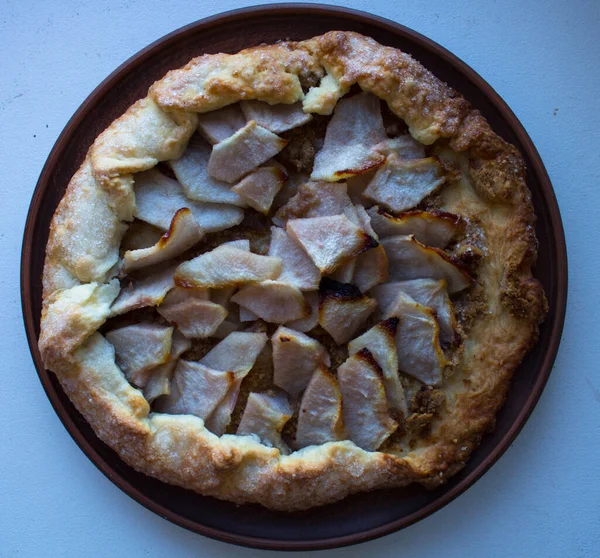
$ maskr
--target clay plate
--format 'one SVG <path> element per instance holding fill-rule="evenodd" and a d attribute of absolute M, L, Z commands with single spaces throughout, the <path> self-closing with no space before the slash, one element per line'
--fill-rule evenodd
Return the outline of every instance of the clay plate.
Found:
<path fill-rule="evenodd" d="M 445 506 L 480 478 L 510 445 L 530 415 L 547 380 L 558 349 L 565 313 L 567 286 L 567 266 L 565 240 L 560 215 L 549 178 L 534 145 L 512 111 L 479 75 L 449 52 L 427 38 L 396 23 L 358 11 L 320 5 L 285 4 L 246 8 L 205 19 L 180 29 L 151 44 L 122 65 L 95 90 L 72 117 L 53 148 L 41 174 L 32 199 L 25 230 L 21 266 L 22 303 L 27 336 L 39 376 L 54 409 L 73 438 L 95 465 L 125 493 L 164 518 L 203 535 L 245 546 L 286 550 L 331 548 L 363 542 L 406 527 Z M 42 290 L 41 278 L 50 221 L 69 181 L 95 137 L 135 101 L 145 95 L 148 87 L 170 69 L 180 67 L 193 57 L 205 53 L 230 52 L 283 39 L 301 40 L 335 29 L 356 31 L 409 53 L 462 94 L 487 117 L 494 130 L 524 153 L 528 169 L 528 181 L 538 219 L 539 258 L 535 275 L 540 279 L 548 296 L 550 311 L 540 331 L 540 340 L 516 373 L 507 402 L 497 417 L 496 431 L 485 437 L 465 468 L 443 487 L 432 492 L 416 487 L 355 495 L 337 504 L 293 514 L 275 513 L 254 505 L 240 507 L 157 481 L 133 470 L 95 436 L 92 430 L 75 409 L 53 375 L 44 369 L 37 347 Z"/>

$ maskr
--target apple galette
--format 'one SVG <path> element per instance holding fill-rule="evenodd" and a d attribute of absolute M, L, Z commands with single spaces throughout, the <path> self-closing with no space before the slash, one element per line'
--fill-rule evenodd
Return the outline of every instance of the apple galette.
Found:
<path fill-rule="evenodd" d="M 203 55 L 170 72 L 97 137 L 69 185 L 52 221 L 43 278 L 44 298 L 39 345 L 43 359 L 100 438 L 134 468 L 164 481 L 236 503 L 256 502 L 273 509 L 292 511 L 332 502 L 355 492 L 418 483 L 434 488 L 463 467 L 505 399 L 510 378 L 536 338 L 546 305 L 542 288 L 530 271 L 536 257 L 535 220 L 521 155 L 492 131 L 484 118 L 467 101 L 405 53 L 354 33 L 334 31 L 310 40 L 255 47 L 236 54 Z"/>

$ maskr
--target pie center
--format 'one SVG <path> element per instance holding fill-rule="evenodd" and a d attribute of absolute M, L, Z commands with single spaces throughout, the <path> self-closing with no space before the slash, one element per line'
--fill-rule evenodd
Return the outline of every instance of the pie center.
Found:
<path fill-rule="evenodd" d="M 200 115 L 198 129 L 181 157 L 135 175 L 135 218 L 121 242 L 120 292 L 102 331 L 115 350 L 116 361 L 130 383 L 141 390 L 156 413 L 197 415 L 212 433 L 250 436 L 285 453 L 328 442 L 350 440 L 367 451 L 409 452 L 426 435 L 445 404 L 447 386 L 463 342 L 471 307 L 478 302 L 474 277 L 483 246 L 476 223 L 466 215 L 444 211 L 449 194 L 464 186 L 459 157 L 441 142 L 427 148 L 408 135 L 405 125 L 373 94 L 353 91 L 338 101 L 331 116 L 309 115 L 298 102 L 287 106 L 248 100 Z M 318 103 L 319 86 L 304 101 Z"/>

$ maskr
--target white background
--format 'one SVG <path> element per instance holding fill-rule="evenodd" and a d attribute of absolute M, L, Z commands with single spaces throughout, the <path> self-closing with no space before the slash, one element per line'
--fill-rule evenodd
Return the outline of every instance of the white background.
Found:
<path fill-rule="evenodd" d="M 517 441 L 482 480 L 442 511 L 401 532 L 353 548 L 330 552 L 338 556 L 444 556 L 598 556 L 600 545 L 600 387 L 598 335 L 600 306 L 598 245 L 600 197 L 600 65 L 599 60 L 600 2 L 559 0 L 437 1 L 351 0 L 343 5 L 371 11 L 417 30 L 451 50 L 481 74 L 509 104 L 525 126 L 542 155 L 554 185 L 564 221 L 569 254 L 570 282 L 567 319 L 558 360 L 540 402 Z M 197 19 L 253 3 L 233 0 L 56 1 L 0 0 L 0 305 L 2 321 L 0 347 L 2 379 L 0 395 L 0 556 L 258 556 L 263 552 L 239 548 L 198 536 L 171 524 L 143 508 L 112 485 L 79 450 L 56 417 L 42 389 L 28 352 L 21 318 L 18 269 L 25 216 L 38 175 L 51 148 L 68 119 L 97 84 L 126 59 L 161 36 Z"/>

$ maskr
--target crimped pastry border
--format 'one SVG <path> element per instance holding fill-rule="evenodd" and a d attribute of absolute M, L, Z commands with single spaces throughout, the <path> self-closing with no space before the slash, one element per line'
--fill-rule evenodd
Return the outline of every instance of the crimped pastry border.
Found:
<path fill-rule="evenodd" d="M 334 31 L 307 41 L 252 48 L 233 55 L 206 55 L 195 59 L 179 70 L 173 70 L 150 88 L 148 97 L 137 102 L 96 139 L 78 173 L 73 177 L 52 221 L 45 262 L 43 308 L 39 346 L 46 366 L 55 372 L 67 394 L 101 438 L 134 468 L 164 481 L 238 503 L 255 501 L 273 509 L 292 511 L 335 501 L 355 492 L 419 482 L 433 487 L 460 469 L 494 419 L 505 398 L 511 376 L 537 336 L 538 325 L 545 313 L 545 299 L 541 286 L 530 274 L 538 250 L 533 228 L 535 218 L 525 180 L 524 162 L 516 149 L 494 134 L 485 119 L 460 96 L 408 55 L 355 33 Z M 124 230 L 122 221 L 131 218 L 133 174 L 180 155 L 195 127 L 195 112 L 209 111 L 239 100 L 255 98 L 272 102 L 293 102 L 303 97 L 301 82 L 309 75 L 320 77 L 326 71 L 345 88 L 356 83 L 386 101 L 394 113 L 405 120 L 413 137 L 428 145 L 443 137 L 455 151 L 464 154 L 465 172 L 482 205 L 470 216 L 478 219 L 488 241 L 488 255 L 480 267 L 480 282 L 493 313 L 477 317 L 454 377 L 450 381 L 451 403 L 427 443 L 404 457 L 363 451 L 350 442 L 331 443 L 285 456 L 248 438 L 233 436 L 215 437 L 196 417 L 149 414 L 149 406 L 138 390 L 131 387 L 116 366 L 110 345 L 96 332 L 107 316 L 114 287 L 109 281 L 111 265 Z M 103 209 L 103 238 L 92 255 L 84 242 L 77 246 L 80 223 L 73 217 L 91 199 Z M 456 209 L 460 201 L 448 199 L 444 210 Z M 460 212 L 469 215 L 471 208 L 460 206 Z"/>

